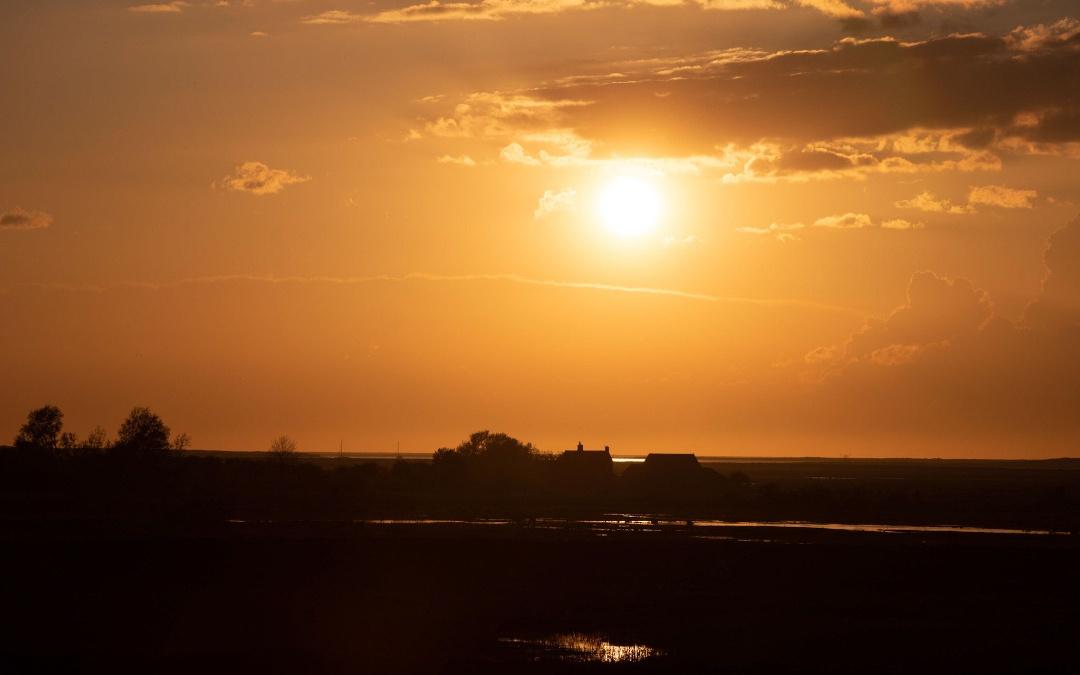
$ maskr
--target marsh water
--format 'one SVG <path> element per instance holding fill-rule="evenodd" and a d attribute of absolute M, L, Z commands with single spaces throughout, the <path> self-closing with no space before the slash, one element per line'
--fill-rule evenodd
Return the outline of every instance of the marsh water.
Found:
<path fill-rule="evenodd" d="M 647 533 L 681 533 L 690 536 L 722 536 L 725 531 L 743 531 L 756 529 L 815 530 L 888 534 L 897 533 L 1064 536 L 1067 532 L 1044 529 L 1026 529 L 962 526 L 943 524 L 931 525 L 867 523 L 834 523 L 786 520 L 780 521 L 696 519 L 675 518 L 664 515 L 638 514 L 607 514 L 603 517 L 592 519 L 538 518 L 530 519 L 481 518 L 473 519 L 403 518 L 380 518 L 359 520 L 355 523 L 379 526 L 463 526 L 592 531 L 599 534 L 624 532 Z M 244 524 L 244 520 L 231 520 L 235 524 Z"/>
<path fill-rule="evenodd" d="M 495 660 L 512 662 L 516 661 L 620 664 L 644 662 L 664 655 L 662 651 L 643 644 L 622 644 L 608 639 L 601 634 L 579 633 L 562 633 L 549 636 L 536 638 L 507 637 L 498 639 Z"/>

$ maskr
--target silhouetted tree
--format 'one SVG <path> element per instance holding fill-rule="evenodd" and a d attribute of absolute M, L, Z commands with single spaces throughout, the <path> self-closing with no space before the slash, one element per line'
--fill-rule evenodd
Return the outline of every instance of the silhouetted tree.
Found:
<path fill-rule="evenodd" d="M 164 454 L 169 450 L 170 446 L 169 442 L 170 430 L 163 422 L 160 417 L 145 407 L 135 407 L 121 426 L 114 449 L 121 452 L 140 455 L 147 455 Z"/>
<path fill-rule="evenodd" d="M 182 452 L 190 446 L 191 442 L 190 436 L 186 432 L 182 432 L 174 437 L 172 444 L 172 449 L 177 452 Z"/>
<path fill-rule="evenodd" d="M 455 482 L 459 481 L 464 477 L 467 466 L 467 461 L 463 455 L 450 448 L 440 448 L 433 455 L 433 470 L 442 481 L 449 482 Z"/>
<path fill-rule="evenodd" d="M 452 452 L 468 460 L 477 460 L 500 463 L 511 463 L 527 461 L 537 452 L 536 448 L 529 443 L 524 443 L 504 433 L 495 433 L 485 430 L 476 432 L 470 435 L 469 439 L 461 443 L 453 450 L 443 448 L 436 452 L 436 458 L 441 454 L 445 458 L 447 452 Z"/>
<path fill-rule="evenodd" d="M 272 441 L 269 450 L 271 459 L 278 461 L 291 461 L 295 459 L 297 450 L 297 444 L 293 439 L 286 435 L 281 435 Z"/>
<path fill-rule="evenodd" d="M 61 434 L 58 444 L 58 448 L 68 453 L 69 453 L 75 450 L 79 447 L 79 442 L 76 434 L 72 432 L 65 432 Z"/>
<path fill-rule="evenodd" d="M 474 433 L 454 449 L 441 448 L 433 454 L 433 468 L 436 474 L 452 480 L 464 478 L 468 480 L 509 488 L 512 484 L 526 482 L 536 478 L 533 465 L 540 455 L 535 447 L 503 433 L 494 433 L 485 430 Z"/>
<path fill-rule="evenodd" d="M 107 433 L 105 429 L 100 426 L 96 426 L 90 432 L 82 444 L 82 449 L 88 451 L 100 451 L 106 448 L 109 444 Z"/>
<path fill-rule="evenodd" d="M 14 442 L 15 446 L 20 448 L 57 449 L 63 424 L 63 414 L 57 406 L 47 405 L 40 408 L 33 410 L 28 414 L 26 423 L 22 426 Z"/>

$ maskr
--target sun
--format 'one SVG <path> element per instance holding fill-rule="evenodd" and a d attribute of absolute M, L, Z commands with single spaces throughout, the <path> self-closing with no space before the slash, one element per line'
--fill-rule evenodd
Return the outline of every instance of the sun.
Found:
<path fill-rule="evenodd" d="M 652 231 L 656 226 L 661 216 L 662 208 L 662 197 L 655 185 L 642 178 L 630 176 L 618 176 L 606 183 L 600 191 L 596 204 L 597 214 L 607 230 L 617 236 L 629 238 L 642 236 Z"/>

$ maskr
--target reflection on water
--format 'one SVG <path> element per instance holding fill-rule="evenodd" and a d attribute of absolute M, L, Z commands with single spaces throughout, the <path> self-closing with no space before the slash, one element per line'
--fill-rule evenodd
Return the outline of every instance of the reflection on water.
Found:
<path fill-rule="evenodd" d="M 678 519 L 663 515 L 637 514 L 609 514 L 598 519 L 530 518 L 525 519 L 485 518 L 469 519 L 403 518 L 363 519 L 352 522 L 360 524 L 384 526 L 447 526 L 526 527 L 530 529 L 561 530 L 583 530 L 602 535 L 622 532 L 663 533 L 677 532 L 689 535 L 716 538 L 719 531 L 734 529 L 772 528 L 794 530 L 823 530 L 890 534 L 903 533 L 945 533 L 956 534 L 1065 536 L 1069 532 L 1041 529 L 1019 529 L 942 525 L 865 524 L 853 523 L 825 523 L 801 521 L 743 521 Z M 226 522 L 233 525 L 262 524 L 275 524 L 274 520 L 256 521 L 231 519 Z"/>
<path fill-rule="evenodd" d="M 602 663 L 626 663 L 639 662 L 661 655 L 661 652 L 646 645 L 635 644 L 627 645 L 614 644 L 597 635 L 579 633 L 557 634 L 544 639 L 501 638 L 499 642 L 521 652 L 521 656 L 534 660 L 557 660 Z"/>
<path fill-rule="evenodd" d="M 1024 535 L 1052 535 L 1065 533 L 1039 529 L 1026 530 L 1022 529 L 937 525 L 864 524 L 852 523 L 822 523 L 802 521 L 738 521 L 716 520 L 687 520 L 637 514 L 615 514 L 601 519 L 572 519 L 538 518 L 527 523 L 532 527 L 546 529 L 579 528 L 598 532 L 621 531 L 659 532 L 677 529 L 691 533 L 711 529 L 742 528 L 768 528 L 824 530 L 879 533 L 938 533 Z M 524 523 L 505 519 L 480 519 L 466 520 L 444 519 L 375 519 L 362 521 L 369 524 L 388 525 L 466 525 L 504 526 Z"/>
<path fill-rule="evenodd" d="M 763 522 L 753 521 L 740 522 L 728 521 L 701 521 L 698 525 L 706 527 L 768 527 L 835 530 L 857 532 L 898 533 L 957 533 L 980 534 L 1013 534 L 1042 535 L 1065 534 L 1047 530 L 1033 530 L 937 525 L 906 525 L 819 523 L 796 521 Z"/>
<path fill-rule="evenodd" d="M 886 524 L 824 523 L 801 521 L 737 521 L 715 520 L 673 520 L 660 518 L 626 515 L 611 519 L 577 521 L 584 525 L 600 528 L 619 526 L 662 528 L 682 527 L 688 530 L 704 528 L 772 528 L 828 530 L 856 532 L 887 533 L 932 533 L 1044 535 L 1065 534 L 1065 533 L 1039 529 L 1019 529 L 940 525 L 908 525 Z"/>

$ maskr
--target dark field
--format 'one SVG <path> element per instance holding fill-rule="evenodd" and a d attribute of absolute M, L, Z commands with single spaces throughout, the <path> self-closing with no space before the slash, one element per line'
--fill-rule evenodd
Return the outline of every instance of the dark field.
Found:
<path fill-rule="evenodd" d="M 847 522 L 930 524 L 961 524 L 994 527 L 1072 530 L 1080 528 L 1080 459 L 1036 460 L 821 459 L 767 460 L 702 458 L 702 465 L 722 473 L 741 471 L 751 478 L 755 488 L 744 500 L 735 500 L 729 511 L 732 516 L 767 519 L 824 520 Z"/>
<path fill-rule="evenodd" d="M 802 520 L 822 522 L 940 525 L 1080 531 L 1080 459 L 1026 460 L 827 459 L 817 458 L 786 458 L 768 459 L 700 457 L 701 466 L 729 480 L 702 495 L 688 494 L 677 481 L 667 482 L 659 493 L 651 495 L 616 489 L 587 489 L 550 495 L 522 488 L 509 495 L 477 489 L 442 490 L 432 482 L 431 456 L 303 456 L 303 464 L 328 476 L 363 476 L 373 479 L 350 483 L 352 498 L 321 506 L 313 503 L 304 515 L 325 520 L 391 516 L 492 517 L 546 515 L 574 517 L 619 512 L 668 514 L 673 516 L 733 520 Z M 280 510 L 258 508 L 258 493 L 252 499 L 225 505 L 230 517 L 253 519 L 282 517 Z M 235 466 L 245 457 L 258 459 L 266 453 L 195 453 L 189 455 Z M 621 478 L 635 463 L 615 461 L 614 473 Z"/>
<path fill-rule="evenodd" d="M 685 534 L 641 533 L 599 537 L 595 533 L 473 526 L 255 525 L 185 528 L 26 523 L 5 528 L 0 653 L 8 673 L 56 671 L 294 673 L 486 672 L 711 672 L 980 673 L 1077 672 L 1080 667 L 1080 547 L 1075 536 L 904 535 L 742 530 L 735 534 L 750 541 L 698 539 Z M 588 663 L 537 657 L 499 639 L 535 639 L 566 632 L 592 634 L 616 644 L 647 645 L 663 654 L 637 663 Z"/>
<path fill-rule="evenodd" d="M 1080 673 L 1080 465 L 1074 460 L 1007 462 L 888 460 L 707 460 L 676 482 L 661 473 L 646 482 L 621 463 L 593 483 L 562 483 L 552 460 L 526 455 L 519 466 L 475 464 L 476 473 L 449 473 L 431 460 L 292 458 L 200 453 L 147 457 L 0 452 L 0 672 L 277 673 L 542 673 L 627 671 L 681 673 Z M 767 526 L 785 520 L 831 523 L 975 526 L 1047 533 L 856 532 Z M 754 526 L 729 527 L 707 520 L 760 522 Z M 413 517 L 444 522 L 402 524 Z"/>

